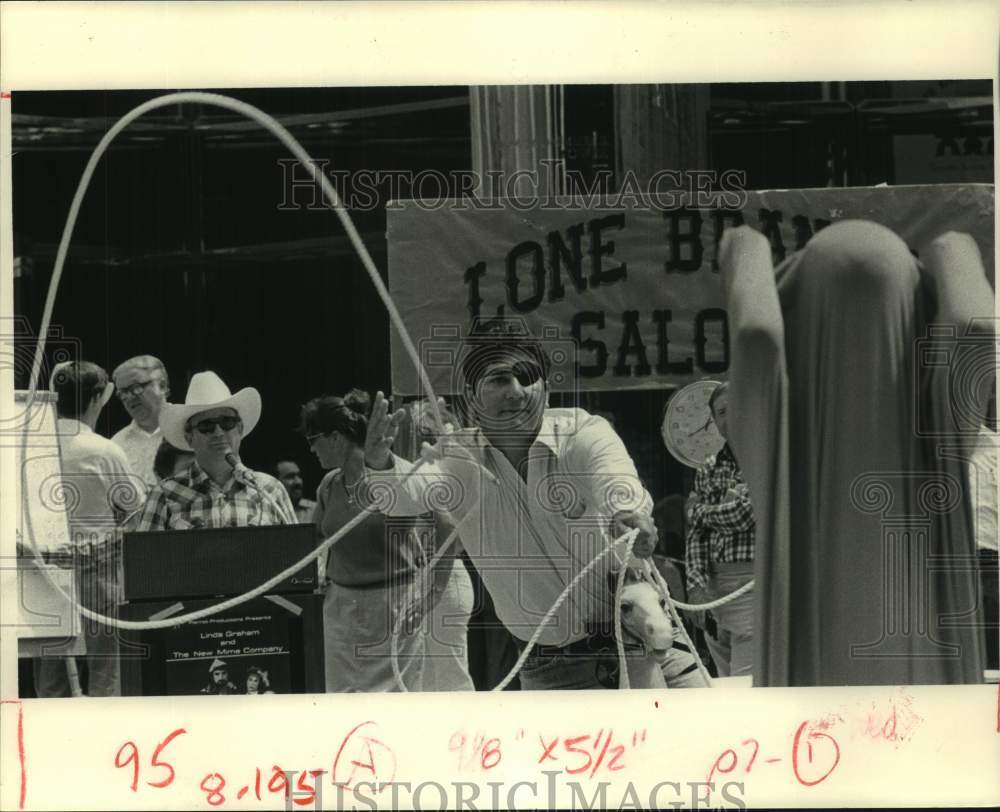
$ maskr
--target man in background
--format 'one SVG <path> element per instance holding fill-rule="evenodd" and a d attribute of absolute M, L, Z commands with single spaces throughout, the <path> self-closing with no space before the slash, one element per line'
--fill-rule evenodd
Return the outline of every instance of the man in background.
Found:
<path fill-rule="evenodd" d="M 746 483 L 728 441 L 728 384 L 723 383 L 713 391 L 709 403 L 712 418 L 726 444 L 698 470 L 688 502 L 689 521 L 686 552 L 686 572 L 689 601 L 696 604 L 707 602 L 731 593 L 754 578 L 755 521 Z M 707 633 L 706 640 L 719 677 L 752 675 L 753 658 L 753 602 L 752 591 L 710 611 L 715 622 L 715 634 Z"/>
<path fill-rule="evenodd" d="M 295 510 L 296 517 L 300 523 L 307 523 L 312 521 L 312 514 L 317 502 L 303 497 L 304 487 L 300 467 L 294 461 L 282 460 L 276 463 L 274 473 L 285 488 Z"/>
<path fill-rule="evenodd" d="M 159 423 L 160 413 L 170 392 L 168 377 L 164 366 L 160 360 L 150 355 L 140 355 L 126 360 L 115 369 L 112 376 L 118 397 L 133 421 L 110 439 L 124 450 L 132 470 L 142 478 L 149 487 L 157 483 L 157 477 L 154 471 L 154 459 L 162 439 Z"/>
<path fill-rule="evenodd" d="M 300 469 L 296 462 L 288 460 L 281 460 L 275 464 L 274 473 L 287 492 L 295 512 L 296 518 L 299 523 L 310 523 L 314 521 L 313 513 L 316 505 L 315 501 L 303 497 L 304 487 Z M 318 577 L 318 584 L 325 584 L 328 550 L 319 555 L 317 559 Z"/>
<path fill-rule="evenodd" d="M 105 370 L 92 362 L 78 361 L 58 365 L 54 371 L 50 386 L 57 394 L 57 429 L 61 460 L 62 483 L 68 508 L 70 538 L 56 550 L 49 551 L 51 562 L 75 568 L 78 600 L 83 607 L 102 615 L 113 615 L 118 601 L 118 561 L 115 530 L 119 523 L 141 503 L 145 495 L 145 486 L 132 472 L 122 448 L 94 432 L 98 417 L 114 391 Z M 97 621 L 84 618 L 81 630 L 86 644 L 87 696 L 120 696 L 120 666 L 117 630 Z M 34 661 L 36 693 L 41 698 L 64 697 L 71 694 L 67 663 L 63 657 L 43 657 Z"/>

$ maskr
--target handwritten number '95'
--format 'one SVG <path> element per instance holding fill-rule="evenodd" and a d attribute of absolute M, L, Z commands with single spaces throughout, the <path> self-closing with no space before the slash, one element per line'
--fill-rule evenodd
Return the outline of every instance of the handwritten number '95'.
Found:
<path fill-rule="evenodd" d="M 175 777 L 175 770 L 171 764 L 160 759 L 164 749 L 178 736 L 187 732 L 183 727 L 173 731 L 157 745 L 150 760 L 150 767 L 168 771 L 167 775 L 161 779 L 155 781 L 147 780 L 146 785 L 157 788 L 164 788 L 170 785 Z M 115 766 L 119 768 L 132 767 L 132 779 L 129 790 L 136 792 L 140 775 L 140 758 L 138 746 L 132 741 L 126 741 L 118 750 L 115 757 Z"/>

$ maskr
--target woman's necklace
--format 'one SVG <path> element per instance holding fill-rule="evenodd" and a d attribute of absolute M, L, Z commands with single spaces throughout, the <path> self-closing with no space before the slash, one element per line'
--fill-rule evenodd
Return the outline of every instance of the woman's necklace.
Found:
<path fill-rule="evenodd" d="M 340 477 L 341 485 L 348 505 L 355 505 L 355 498 L 354 493 L 360 480 L 360 476 L 353 484 L 349 486 L 347 480 L 347 467 L 346 465 L 342 468 Z"/>
<path fill-rule="evenodd" d="M 346 478 L 346 474 L 342 471 L 340 479 L 343 491 L 348 505 L 355 505 L 355 499 L 347 485 Z"/>

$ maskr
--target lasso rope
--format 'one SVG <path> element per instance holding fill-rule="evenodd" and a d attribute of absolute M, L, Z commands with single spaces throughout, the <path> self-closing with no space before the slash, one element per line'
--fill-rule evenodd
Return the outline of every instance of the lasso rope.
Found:
<path fill-rule="evenodd" d="M 713 609 L 723 605 L 741 596 L 752 589 L 755 584 L 753 579 L 732 592 L 721 597 L 703 604 L 691 604 L 671 599 L 671 604 L 686 611 L 705 611 Z"/>
<path fill-rule="evenodd" d="M 434 422 L 439 432 L 444 432 L 443 419 L 429 378 L 400 315 L 349 215 L 340 200 L 336 190 L 295 138 L 274 118 L 253 106 L 230 97 L 202 92 L 179 92 L 155 98 L 138 106 L 121 118 L 101 139 L 87 163 L 73 198 L 61 238 L 45 303 L 29 384 L 27 407 L 29 411 L 36 395 L 52 313 L 69 246 L 82 203 L 97 165 L 114 138 L 132 122 L 149 111 L 174 104 L 195 103 L 227 109 L 256 121 L 273 134 L 301 163 L 320 186 L 325 198 L 338 217 L 381 299 L 426 391 Z M 33 533 L 26 533 L 37 566 L 52 587 L 87 618 L 113 627 L 131 630 L 151 630 L 171 627 L 222 612 L 258 597 L 312 561 L 339 541 L 372 511 L 365 509 L 302 559 L 250 591 L 205 609 L 157 621 L 124 621 L 95 612 L 81 605 L 56 583 L 42 560 Z M 614 542 L 598 555 L 570 582 L 541 622 L 512 670 L 494 690 L 502 690 L 516 675 L 544 628 L 580 579 L 620 542 L 626 539 L 629 556 L 638 532 L 634 530 Z M 628 685 L 621 634 L 619 605 L 625 569 L 620 571 L 615 603 L 615 626 L 622 669 L 620 678 Z M 408 602 L 413 599 L 412 589 L 433 577 L 433 568 L 451 545 L 456 535 L 455 530 L 428 565 L 425 578 L 413 582 Z M 402 686 L 402 680 L 397 661 L 398 629 L 405 612 L 401 612 L 394 627 L 392 656 L 394 675 Z M 681 608 L 711 608 L 734 598 L 753 586 L 751 582 L 731 595 L 702 607 L 678 603 Z M 26 421 L 22 441 L 22 457 L 26 458 L 28 429 L 30 422 Z M 408 473 L 399 487 L 424 463 L 422 458 Z M 22 487 L 24 506 L 28 507 L 27 487 Z M 30 510 L 26 509 L 23 515 L 30 525 Z"/>
<path fill-rule="evenodd" d="M 700 657 L 694 644 L 690 638 L 678 613 L 675 603 L 680 604 L 672 599 L 667 582 L 649 559 L 644 559 L 645 572 L 651 576 L 655 584 L 666 599 L 669 613 L 675 625 L 680 631 L 688 648 L 698 667 L 700 673 L 709 687 L 713 685 L 712 679 Z M 735 596 L 734 595 L 726 596 L 723 602 L 730 600 Z"/>
<path fill-rule="evenodd" d="M 546 614 L 527 643 L 511 670 L 493 690 L 502 692 L 518 673 L 543 632 L 547 624 L 565 601 L 573 589 L 594 566 L 612 551 L 619 544 L 625 542 L 633 545 L 639 529 L 633 529 L 610 543 L 583 568 L 570 582 Z"/>
<path fill-rule="evenodd" d="M 83 616 L 111 627 L 136 631 L 152 630 L 168 628 L 217 614 L 247 602 L 263 594 L 313 561 L 324 552 L 337 543 L 375 510 L 365 508 L 357 515 L 344 524 L 336 533 L 325 540 L 317 547 L 298 561 L 250 591 L 205 608 L 188 613 L 154 621 L 127 621 L 95 612 L 83 606 L 70 596 L 54 581 L 35 548 L 36 555 L 35 562 L 53 587 L 65 600 L 78 608 Z M 401 481 L 400 486 L 419 469 L 422 462 L 418 462 L 414 467 Z"/>
<path fill-rule="evenodd" d="M 400 315 L 347 211 L 343 206 L 334 187 L 295 138 L 277 120 L 252 105 L 218 94 L 185 91 L 157 97 L 138 106 L 118 120 L 101 139 L 87 163 L 73 198 L 61 238 L 44 307 L 35 356 L 32 367 L 26 408 L 29 412 L 35 397 L 54 305 L 71 239 L 83 200 L 99 161 L 116 136 L 133 121 L 152 110 L 176 104 L 194 103 L 225 108 L 256 121 L 272 133 L 304 166 L 321 188 L 327 202 L 337 215 L 383 303 L 429 395 L 429 405 L 438 430 L 443 431 L 443 421 L 429 378 Z M 91 611 L 66 594 L 51 576 L 40 555 L 32 533 L 26 533 L 37 566 L 52 587 L 87 618 L 121 628 L 144 630 L 164 628 L 220 612 L 256 597 L 271 588 L 337 542 L 367 514 L 362 513 L 302 560 L 253 590 L 212 607 L 165 621 L 132 622 L 122 621 Z M 26 421 L 22 439 L 22 456 L 25 460 L 30 421 Z M 23 504 L 28 505 L 27 488 L 22 486 Z"/>
<path fill-rule="evenodd" d="M 347 211 L 342 204 L 334 187 L 299 143 L 276 119 L 252 105 L 223 95 L 191 91 L 186 91 L 161 96 L 141 104 L 125 115 L 104 135 L 88 161 L 73 199 L 59 246 L 43 314 L 36 353 L 32 369 L 29 388 L 29 406 L 36 390 L 55 299 L 70 241 L 84 196 L 99 161 L 114 138 L 133 121 L 152 110 L 180 103 L 195 103 L 227 109 L 254 120 L 272 133 L 304 166 L 321 188 L 324 195 L 339 219 L 389 314 L 429 396 L 429 403 L 438 432 L 444 430 L 442 418 L 429 378 L 400 315 Z"/>
<path fill-rule="evenodd" d="M 631 559 L 633 547 L 638 536 L 637 530 L 627 542 L 624 558 L 624 563 L 620 568 L 616 581 L 616 588 L 613 603 L 615 639 L 619 662 L 619 689 L 627 689 L 631 688 L 628 674 L 621 620 L 621 602 L 629 563 Z"/>

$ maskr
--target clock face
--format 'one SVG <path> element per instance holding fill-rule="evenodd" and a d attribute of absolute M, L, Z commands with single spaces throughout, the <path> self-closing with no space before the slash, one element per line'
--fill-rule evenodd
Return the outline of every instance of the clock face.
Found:
<path fill-rule="evenodd" d="M 725 443 L 712 419 L 708 403 L 711 394 L 721 383 L 717 381 L 703 380 L 688 385 L 676 392 L 669 400 L 664 413 L 661 431 L 666 448 L 678 460 L 689 467 L 697 468 L 704 464 L 706 458 L 719 452 Z"/>

